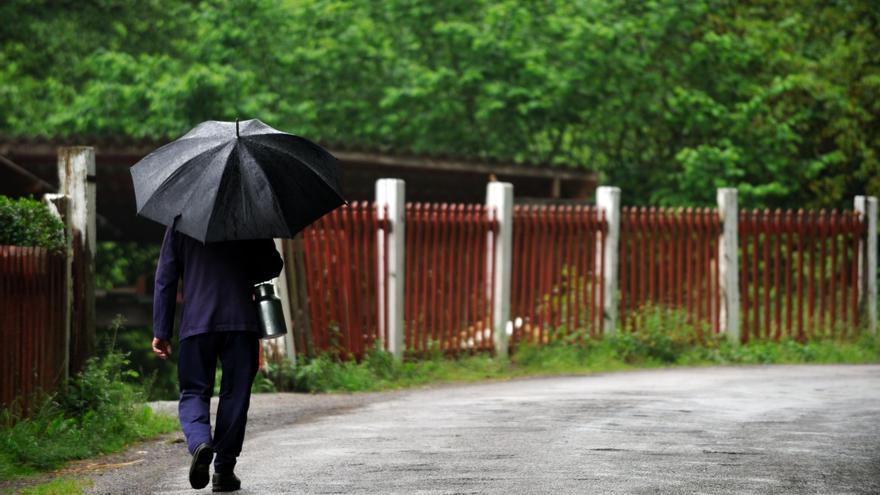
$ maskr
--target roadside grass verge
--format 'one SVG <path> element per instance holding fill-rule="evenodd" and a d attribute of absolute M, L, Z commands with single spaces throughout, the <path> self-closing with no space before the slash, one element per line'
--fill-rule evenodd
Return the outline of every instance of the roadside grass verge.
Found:
<path fill-rule="evenodd" d="M 93 484 L 90 480 L 66 478 L 59 478 L 48 482 L 35 485 L 25 488 L 20 491 L 20 495 L 71 495 L 82 494 L 86 488 L 90 488 Z"/>
<path fill-rule="evenodd" d="M 0 481 L 56 469 L 70 460 L 87 458 L 120 450 L 132 442 L 153 437 L 174 430 L 178 425 L 171 416 L 154 414 L 144 402 L 144 386 L 133 383 L 138 373 L 128 370 L 129 362 L 125 355 L 111 348 L 103 357 L 90 359 L 82 372 L 72 379 L 60 393 L 36 399 L 30 412 L 26 416 L 16 407 L 0 410 Z"/>
<path fill-rule="evenodd" d="M 550 336 L 550 342 L 539 345 L 520 343 L 507 361 L 483 354 L 447 358 L 438 353 L 418 359 L 406 359 L 402 362 L 395 361 L 389 353 L 376 349 L 369 351 L 362 361 L 338 361 L 327 355 L 300 361 L 295 367 L 285 361 L 270 364 L 267 371 L 261 372 L 254 391 L 300 391 L 313 393 L 339 391 L 373 391 L 411 387 L 432 383 L 457 382 L 559 374 L 578 374 L 653 367 L 764 364 L 833 364 L 880 363 L 880 340 L 864 331 L 859 338 L 826 338 L 800 342 L 793 340 L 769 341 L 753 341 L 746 345 L 735 345 L 722 336 L 701 336 L 680 312 L 666 310 L 648 310 L 638 332 L 622 331 L 603 339 L 594 339 L 575 333 L 557 332 L 558 337 Z"/>

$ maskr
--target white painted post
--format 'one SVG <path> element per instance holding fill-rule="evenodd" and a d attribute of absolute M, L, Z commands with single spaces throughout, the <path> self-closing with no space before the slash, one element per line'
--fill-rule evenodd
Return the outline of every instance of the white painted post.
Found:
<path fill-rule="evenodd" d="M 607 225 L 603 260 L 601 246 L 597 246 L 596 253 L 597 260 L 595 266 L 599 269 L 604 263 L 604 278 L 602 282 L 604 289 L 603 326 L 604 333 L 609 336 L 616 332 L 618 309 L 619 238 L 620 226 L 620 205 L 621 191 L 619 187 L 602 186 L 597 188 L 596 195 L 596 203 L 600 212 L 604 212 Z"/>
<path fill-rule="evenodd" d="M 80 147 L 62 147 L 58 149 L 59 193 L 70 197 L 70 216 L 74 236 L 79 235 L 81 252 L 85 258 L 85 267 L 84 286 L 73 289 L 83 292 L 84 306 L 82 310 L 85 332 L 85 353 L 90 354 L 95 350 L 96 344 L 95 311 L 95 264 L 96 242 L 96 177 L 95 154 L 93 147 L 78 146 Z"/>
<path fill-rule="evenodd" d="M 877 300 L 878 295 L 877 286 L 878 240 L 877 222 L 878 214 L 878 198 L 873 196 L 856 196 L 854 203 L 854 209 L 860 213 L 862 221 L 866 226 L 866 237 L 861 244 L 862 248 L 859 253 L 859 274 L 860 278 L 859 297 L 859 304 L 862 320 L 870 333 L 876 334 L 878 325 Z"/>
<path fill-rule="evenodd" d="M 737 192 L 735 188 L 722 188 L 717 190 L 717 199 L 718 209 L 723 228 L 719 244 L 718 258 L 719 262 L 719 292 L 721 299 L 719 320 L 720 324 L 720 331 L 726 334 L 732 343 L 740 343 L 739 311 L 740 312 L 737 247 L 738 243 L 738 217 Z"/>
<path fill-rule="evenodd" d="M 489 211 L 494 211 L 494 217 L 497 221 L 497 227 L 494 232 L 489 232 L 489 239 L 487 256 L 492 278 L 494 282 L 494 293 L 492 303 L 494 317 L 492 322 L 493 344 L 497 356 L 505 359 L 508 355 L 508 340 L 507 329 L 510 318 L 512 238 L 513 222 L 513 185 L 505 182 L 491 182 L 487 184 L 486 205 Z M 495 265 L 491 265 L 494 254 Z"/>
<path fill-rule="evenodd" d="M 404 351 L 404 306 L 405 254 L 404 250 L 405 230 L 405 182 L 399 179 L 380 179 L 376 182 L 375 193 L 378 217 L 381 221 L 386 218 L 386 206 L 389 223 L 388 246 L 385 246 L 385 234 L 381 229 L 377 235 L 379 272 L 378 282 L 379 298 L 379 328 L 387 328 L 388 334 L 387 350 L 397 359 L 402 359 Z M 387 278 L 383 274 L 385 266 L 383 260 L 387 255 Z M 387 283 L 388 302 L 385 301 L 385 283 Z M 384 321 L 386 304 L 387 308 L 388 322 Z"/>

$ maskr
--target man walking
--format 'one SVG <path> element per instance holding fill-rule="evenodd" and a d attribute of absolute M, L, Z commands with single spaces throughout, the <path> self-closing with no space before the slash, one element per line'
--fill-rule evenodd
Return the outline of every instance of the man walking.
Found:
<path fill-rule="evenodd" d="M 215 492 L 240 490 L 241 482 L 233 471 L 243 443 L 252 383 L 258 370 L 259 324 L 253 293 L 253 285 L 278 276 L 282 268 L 282 261 L 271 240 L 243 240 L 204 244 L 175 230 L 173 224 L 165 233 L 155 277 L 152 350 L 159 358 L 166 359 L 171 353 L 171 341 L 177 296 L 178 279 L 183 278 L 183 303 L 179 334 L 178 370 L 180 391 L 179 419 L 192 459 L 188 478 L 193 488 L 200 489 L 208 485 L 210 463 L 214 463 L 212 487 Z M 215 428 L 212 436 L 210 421 L 210 399 L 213 393 L 217 359 L 221 362 L 222 375 Z"/>

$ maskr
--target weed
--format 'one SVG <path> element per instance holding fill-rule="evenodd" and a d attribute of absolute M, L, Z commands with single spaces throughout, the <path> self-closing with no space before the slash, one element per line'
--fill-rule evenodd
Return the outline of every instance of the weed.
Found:
<path fill-rule="evenodd" d="M 564 328 L 556 329 L 555 338 L 544 344 L 518 342 L 510 360 L 497 359 L 489 355 L 467 355 L 456 358 L 445 358 L 438 352 L 410 360 L 399 361 L 378 347 L 369 350 L 360 362 L 335 360 L 330 353 L 310 359 L 301 359 L 295 367 L 285 360 L 270 366 L 265 378 L 275 384 L 277 390 L 294 390 L 311 392 L 380 390 L 415 386 L 429 383 L 478 380 L 488 378 L 502 379 L 517 376 L 608 371 L 628 368 L 679 365 L 699 366 L 717 364 L 861 363 L 880 362 L 880 340 L 864 331 L 859 339 L 843 338 L 823 338 L 803 343 L 794 340 L 770 341 L 753 341 L 746 345 L 733 344 L 724 337 L 712 334 L 707 328 L 695 327 L 681 311 L 658 308 L 649 308 L 639 315 L 638 331 L 621 329 L 605 339 L 595 339 L 582 332 L 566 332 Z"/>
<path fill-rule="evenodd" d="M 89 360 L 82 372 L 72 379 L 62 391 L 54 395 L 37 398 L 35 408 L 26 416 L 14 407 L 0 411 L 0 480 L 57 468 L 67 461 L 119 450 L 133 441 L 149 438 L 176 428 L 176 422 L 172 417 L 156 415 L 145 405 L 143 387 L 130 383 L 138 374 L 127 369 L 129 362 L 125 355 L 111 348 L 103 357 Z"/>

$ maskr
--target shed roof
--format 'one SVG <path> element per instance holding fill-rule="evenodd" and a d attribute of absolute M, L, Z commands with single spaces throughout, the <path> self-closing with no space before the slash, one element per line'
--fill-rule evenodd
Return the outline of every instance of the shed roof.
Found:
<path fill-rule="evenodd" d="M 385 149 L 378 147 L 355 146 L 339 143 L 319 143 L 344 163 L 380 165 L 405 168 L 468 172 L 525 177 L 557 178 L 564 180 L 595 180 L 596 172 L 580 167 L 556 163 L 504 160 L 498 158 L 465 156 L 452 153 L 421 153 L 403 149 Z M 87 145 L 95 147 L 97 153 L 122 157 L 142 157 L 169 141 L 156 139 L 93 135 L 51 137 L 43 136 L 0 136 L 0 155 L 37 156 L 54 156 L 59 146 Z"/>
<path fill-rule="evenodd" d="M 397 177 L 407 181 L 407 199 L 415 201 L 450 202 L 483 202 L 485 194 L 485 185 L 490 176 L 513 183 L 518 198 L 585 198 L 591 194 L 596 184 L 596 174 L 592 171 L 557 165 L 545 165 L 459 157 L 360 149 L 351 147 L 327 145 L 328 150 L 340 160 L 343 190 L 349 200 L 368 200 L 373 198 L 375 180 L 384 177 Z M 20 138 L 0 135 L 0 194 L 15 195 L 37 195 L 54 191 L 58 184 L 56 159 L 58 147 L 87 144 L 96 148 L 96 176 L 98 191 L 98 234 L 101 239 L 142 241 L 153 241 L 161 237 L 161 226 L 136 215 L 133 188 L 128 168 L 164 143 L 156 140 L 142 140 L 114 137 L 88 136 L 55 138 L 39 137 Z"/>

